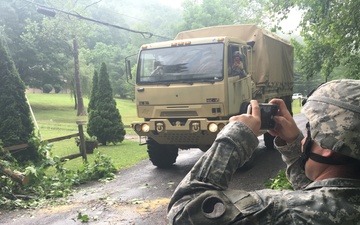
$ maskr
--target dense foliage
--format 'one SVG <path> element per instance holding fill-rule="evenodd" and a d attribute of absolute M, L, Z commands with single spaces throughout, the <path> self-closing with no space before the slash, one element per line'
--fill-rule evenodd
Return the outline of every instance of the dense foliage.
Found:
<path fill-rule="evenodd" d="M 348 0 L 339 1 L 331 0 L 326 1 L 310 0 L 281 0 L 275 2 L 269 1 L 269 9 L 281 19 L 286 18 L 294 8 L 304 13 L 300 24 L 301 32 L 305 45 L 298 43 L 295 45 L 296 49 L 296 56 L 299 62 L 298 71 L 302 74 L 309 78 L 316 76 L 319 72 L 326 79 L 339 68 L 339 77 L 346 77 L 360 79 L 360 27 L 360 11 L 358 10 L 360 6 L 360 1 Z"/>
<path fill-rule="evenodd" d="M 33 135 L 33 131 L 34 127 L 30 116 L 30 112 L 25 93 L 25 86 L 23 82 L 20 78 L 13 61 L 6 50 L 4 41 L 0 37 L 0 138 L 5 146 L 10 146 L 20 144 L 28 143 L 28 141 Z"/>
<path fill-rule="evenodd" d="M 185 0 L 183 5 L 184 7 L 183 17 L 184 21 L 181 25 L 180 29 L 183 30 L 195 29 L 204 27 L 220 25 L 245 24 L 257 24 L 261 26 L 266 26 L 266 14 L 263 13 L 264 8 L 261 0 L 255 1 L 233 0 L 206 0 L 202 1 L 192 0 Z"/>
<path fill-rule="evenodd" d="M 105 180 L 113 179 L 116 170 L 110 158 L 97 152 L 94 163 L 83 162 L 77 171 L 67 170 L 64 166 L 65 161 L 61 161 L 58 156 L 52 156 L 51 149 L 51 145 L 45 143 L 36 142 L 36 149 L 43 159 L 37 166 L 30 163 L 19 167 L 17 160 L 0 146 L 0 169 L 4 166 L 10 168 L 25 177 L 23 184 L 18 183 L 8 176 L 0 175 L 0 208 L 4 209 L 25 208 L 33 208 L 45 203 L 52 199 L 59 197 L 64 197 L 69 195 L 73 186 L 81 184 L 91 180 L 96 180 L 100 179 Z M 54 167 L 55 174 L 47 175 L 47 170 Z"/>
<path fill-rule="evenodd" d="M 97 93 L 99 88 L 98 85 L 98 73 L 95 69 L 92 81 L 92 87 L 90 99 L 88 106 L 87 112 L 89 113 L 90 111 L 95 109 L 95 105 L 97 101 Z"/>
<path fill-rule="evenodd" d="M 49 93 L 53 90 L 53 86 L 50 84 L 45 84 L 42 89 L 43 91 L 43 93 Z"/>
<path fill-rule="evenodd" d="M 122 98 L 133 98 L 134 90 L 125 73 L 125 67 L 123 59 L 128 56 L 134 55 L 131 59 L 133 66 L 136 60 L 135 54 L 142 44 L 172 39 L 179 31 L 210 26 L 243 23 L 253 23 L 271 29 L 274 25 L 270 19 L 271 13 L 280 20 L 287 18 L 293 9 L 303 12 L 303 19 L 300 25 L 304 42 L 295 43 L 296 51 L 296 73 L 301 76 L 296 82 L 304 87 L 308 87 L 307 78 L 314 79 L 312 86 L 317 85 L 320 73 L 324 76 L 321 80 L 345 77 L 352 77 L 357 78 L 359 73 L 359 31 L 358 26 L 359 10 L 359 1 L 333 1 L 321 2 L 313 0 L 270 1 L 266 0 L 257 0 L 253 1 L 243 0 L 184 0 L 182 8 L 174 8 L 161 4 L 156 0 L 149 1 L 143 0 L 125 0 L 120 3 L 114 0 L 91 2 L 84 0 L 75 1 L 67 0 L 53 0 L 49 1 L 37 0 L 36 3 L 73 13 L 117 26 L 106 26 L 72 17 L 60 12 L 56 12 L 54 17 L 47 17 L 37 12 L 37 5 L 22 1 L 2 0 L 0 4 L 0 33 L 7 41 L 21 78 L 29 86 L 42 88 L 44 84 L 57 85 L 72 90 L 75 97 L 74 65 L 72 40 L 75 36 L 79 44 L 79 63 L 81 88 L 84 95 L 89 95 L 94 68 L 98 67 L 105 58 L 114 94 Z M 138 32 L 131 32 L 125 29 L 130 29 Z M 147 31 L 151 35 L 144 35 Z M 296 37 L 298 41 L 303 39 Z"/>
<path fill-rule="evenodd" d="M 55 93 L 59 93 L 62 89 L 61 85 L 57 84 L 56 83 L 53 87 L 55 91 Z"/>
<path fill-rule="evenodd" d="M 109 142 L 114 144 L 123 141 L 126 133 L 121 118 L 121 116 L 116 106 L 116 102 L 113 97 L 113 93 L 109 79 L 109 76 L 107 72 L 107 68 L 105 63 L 102 63 L 99 76 L 98 84 L 94 84 L 95 88 L 96 89 L 92 95 L 94 98 L 92 105 L 89 105 L 90 110 L 89 117 L 89 122 L 87 127 L 87 131 L 90 136 L 96 136 L 98 141 L 103 145 L 105 145 Z M 96 79 L 93 80 L 96 82 Z"/>
<path fill-rule="evenodd" d="M 73 41 L 75 36 L 79 46 L 79 62 L 81 90 L 84 95 L 90 94 L 91 80 L 94 69 L 99 66 L 105 59 L 109 70 L 109 74 L 115 95 L 125 98 L 133 96 L 133 86 L 128 83 L 124 70 L 123 60 L 126 56 L 135 54 L 143 43 L 172 39 L 177 32 L 175 24 L 181 21 L 181 12 L 165 6 L 161 7 L 154 3 L 141 0 L 132 1 L 128 0 L 124 1 L 120 4 L 114 0 L 92 3 L 86 0 L 73 1 L 67 0 L 36 1 L 36 3 L 75 14 L 118 26 L 118 29 L 110 26 L 105 26 L 83 20 L 58 12 L 51 18 L 38 13 L 36 4 L 23 1 L 1 0 L 0 9 L 3 13 L 0 14 L 0 35 L 7 39 L 11 53 L 14 57 L 16 66 L 18 67 L 21 78 L 30 87 L 42 88 L 44 84 L 59 85 L 63 88 L 70 89 L 75 96 Z M 125 29 L 150 32 L 154 36 L 150 37 L 127 31 Z"/>

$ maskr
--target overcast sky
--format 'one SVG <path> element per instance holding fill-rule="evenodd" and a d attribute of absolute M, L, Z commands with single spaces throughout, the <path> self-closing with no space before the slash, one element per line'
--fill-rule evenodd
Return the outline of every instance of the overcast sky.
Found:
<path fill-rule="evenodd" d="M 160 0 L 158 1 L 165 5 L 171 6 L 175 8 L 179 8 L 181 7 L 181 3 L 185 0 Z"/>
<path fill-rule="evenodd" d="M 289 30 L 295 31 L 297 26 L 299 23 L 301 18 L 301 14 L 300 12 L 295 10 L 291 10 L 291 13 L 289 14 L 289 18 L 281 23 L 282 27 L 283 25 L 284 32 L 286 32 L 291 31 Z M 158 0 L 160 3 L 166 5 L 171 6 L 175 8 L 181 8 L 181 5 L 184 0 Z M 295 33 L 297 33 L 296 31 Z"/>
<path fill-rule="evenodd" d="M 300 22 L 301 18 L 301 12 L 297 10 L 293 9 L 290 12 L 288 19 L 285 20 L 280 23 L 280 24 L 283 28 L 285 32 L 291 31 L 295 31 Z M 298 31 L 294 33 L 299 33 L 299 31 Z"/>

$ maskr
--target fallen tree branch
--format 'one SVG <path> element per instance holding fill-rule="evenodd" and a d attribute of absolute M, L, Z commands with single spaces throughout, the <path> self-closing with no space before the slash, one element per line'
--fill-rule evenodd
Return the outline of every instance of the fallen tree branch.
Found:
<path fill-rule="evenodd" d="M 14 195 L 14 197 L 20 199 L 18 198 L 28 200 L 32 199 L 36 199 L 38 197 L 27 195 Z"/>
<path fill-rule="evenodd" d="M 61 163 L 62 162 L 66 160 L 69 160 L 80 157 L 81 156 L 83 155 L 81 153 L 77 153 L 75 154 L 74 154 L 60 158 Z"/>
<path fill-rule="evenodd" d="M 22 173 L 18 171 L 14 170 L 14 171 L 8 168 L 7 169 L 7 164 L 2 160 L 0 160 L 0 172 L 1 172 L 9 177 L 14 181 L 20 184 L 20 185 L 24 185 L 28 184 L 29 180 L 29 177 Z"/>

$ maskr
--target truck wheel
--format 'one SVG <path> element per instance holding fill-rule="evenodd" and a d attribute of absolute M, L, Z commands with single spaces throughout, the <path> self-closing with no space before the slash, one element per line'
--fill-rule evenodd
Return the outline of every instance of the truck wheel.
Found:
<path fill-rule="evenodd" d="M 274 149 L 274 144 L 273 142 L 275 137 L 271 135 L 267 132 L 266 133 L 265 132 L 263 136 L 264 138 L 264 143 L 268 150 L 269 149 Z"/>
<path fill-rule="evenodd" d="M 238 113 L 243 114 L 247 113 L 247 109 L 250 103 L 251 102 L 245 102 L 241 104 L 240 111 L 240 112 Z"/>
<path fill-rule="evenodd" d="M 211 146 L 212 145 L 200 145 L 199 148 L 202 152 L 206 152 Z"/>
<path fill-rule="evenodd" d="M 150 161 L 152 162 L 154 166 L 156 166 L 160 168 L 167 168 L 173 165 L 176 161 L 176 159 L 178 155 L 178 149 L 176 146 L 170 145 L 161 145 L 152 139 L 149 138 L 147 141 L 148 150 L 147 150 L 149 157 Z"/>

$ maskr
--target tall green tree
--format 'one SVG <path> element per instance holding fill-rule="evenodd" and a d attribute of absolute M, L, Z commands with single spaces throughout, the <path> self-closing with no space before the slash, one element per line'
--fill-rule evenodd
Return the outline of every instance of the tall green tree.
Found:
<path fill-rule="evenodd" d="M 99 76 L 98 90 L 97 90 L 95 98 L 94 109 L 90 111 L 89 116 L 89 122 L 87 128 L 87 133 L 91 136 L 96 136 L 98 140 L 102 145 L 106 145 L 108 142 L 115 144 L 123 141 L 126 133 L 122 121 L 119 111 L 116 106 L 116 102 L 113 97 L 113 91 L 110 83 L 106 65 L 105 63 L 102 63 Z"/>
<path fill-rule="evenodd" d="M 20 78 L 16 68 L 12 59 L 9 55 L 7 50 L 6 50 L 4 41 L 0 38 L 0 137 L 5 147 L 20 144 L 28 143 L 29 139 L 34 136 L 34 127 L 30 116 L 30 112 L 25 93 L 25 86 L 23 82 Z"/>
<path fill-rule="evenodd" d="M 7 44 L 11 50 L 10 54 L 12 57 L 21 78 L 27 85 L 31 85 L 33 87 L 42 87 L 43 84 L 49 83 L 48 74 L 43 70 L 44 68 L 39 69 L 36 55 L 31 46 L 29 46 L 22 40 L 21 35 L 25 30 L 26 23 L 25 21 L 30 17 L 35 21 L 39 21 L 42 16 L 36 12 L 36 8 L 29 4 L 24 4 L 24 2 L 19 1 L 5 0 L 0 1 L 0 26 L 3 26 L 4 32 L 6 39 Z M 38 79 L 43 77 L 48 80 L 43 82 Z M 36 2 L 42 4 L 44 0 L 40 0 Z"/>
<path fill-rule="evenodd" d="M 80 13 L 84 16 L 88 15 L 86 9 L 88 5 L 88 1 L 75 1 L 67 0 L 65 1 L 55 0 L 51 2 L 56 9 L 65 9 L 61 11 L 55 10 L 56 13 L 51 14 L 51 10 L 43 10 L 46 15 L 56 16 L 53 18 L 44 17 L 40 22 L 28 20 L 27 32 L 22 35 L 23 39 L 30 45 L 35 42 L 35 47 L 40 48 L 41 44 L 37 43 L 41 38 L 46 40 L 46 43 L 57 42 L 67 44 L 71 51 L 70 51 L 73 61 L 73 68 L 74 82 L 73 93 L 76 99 L 77 116 L 87 115 L 84 107 L 81 79 L 82 74 L 80 74 L 80 65 L 79 50 L 84 44 L 84 38 L 90 30 L 94 29 L 94 25 L 91 25 L 83 20 L 79 20 L 64 13 L 64 12 L 69 11 Z M 58 52 L 67 48 L 57 48 L 58 45 L 46 45 L 46 48 L 39 52 L 46 52 L 52 55 L 55 53 L 57 59 L 64 57 L 68 60 L 70 59 L 69 54 L 59 54 Z M 61 65 L 68 65 L 65 63 L 60 63 L 56 62 L 46 64 L 44 67 L 52 68 Z M 65 78 L 64 71 L 62 69 L 57 72 L 61 73 L 57 77 Z M 56 49 L 58 51 L 51 51 L 52 49 Z M 41 62 L 46 61 L 44 58 Z"/>
<path fill-rule="evenodd" d="M 360 31 L 359 26 L 360 10 L 360 1 L 348 0 L 337 1 L 333 0 L 324 1 L 312 0 L 280 0 L 278 1 L 269 1 L 269 8 L 280 20 L 287 18 L 292 9 L 300 10 L 304 14 L 300 23 L 301 33 L 305 43 L 304 47 L 299 45 L 296 51 L 300 50 L 300 70 L 308 77 L 312 77 L 316 74 L 321 73 L 326 80 L 337 67 L 342 66 L 343 70 L 343 77 L 360 79 Z"/>
<path fill-rule="evenodd" d="M 262 0 L 253 1 L 241 0 L 205 0 L 201 1 L 197 0 L 185 0 L 183 4 L 184 11 L 183 14 L 183 18 L 184 22 L 181 26 L 181 30 L 185 30 L 194 29 L 211 26 L 221 25 L 242 24 L 247 24 L 252 23 L 260 25 L 264 25 L 263 19 L 266 15 L 263 11 L 263 7 Z"/>
<path fill-rule="evenodd" d="M 90 99 L 88 106 L 87 112 L 90 113 L 91 110 L 95 110 L 96 109 L 96 105 L 95 105 L 97 101 L 97 93 L 99 88 L 98 85 L 98 73 L 95 69 L 92 81 L 92 89 Z"/>
<path fill-rule="evenodd" d="M 20 76 L 27 86 L 41 88 L 45 84 L 59 85 L 72 91 L 72 95 L 76 98 L 73 49 L 73 35 L 76 35 L 79 51 L 79 64 L 81 89 L 82 95 L 90 94 L 91 79 L 95 67 L 99 66 L 106 58 L 111 83 L 114 84 L 114 92 L 116 96 L 125 97 L 133 95 L 134 90 L 126 81 L 123 59 L 138 52 L 142 44 L 166 40 L 162 37 L 172 38 L 180 31 L 178 26 L 182 21 L 181 10 L 159 4 L 157 1 L 135 0 L 127 0 L 121 1 L 113 0 L 89 2 L 88 0 L 53 0 L 49 1 L 43 0 L 37 0 L 35 4 L 29 3 L 25 5 L 23 1 L 5 0 L 0 0 L 0 29 L 4 30 L 4 34 L 11 49 L 11 53 L 18 69 Z M 155 36 L 143 35 L 125 30 L 86 21 L 58 12 L 54 18 L 47 17 L 37 12 L 37 3 L 52 8 L 58 9 L 133 30 L 151 32 Z"/>

